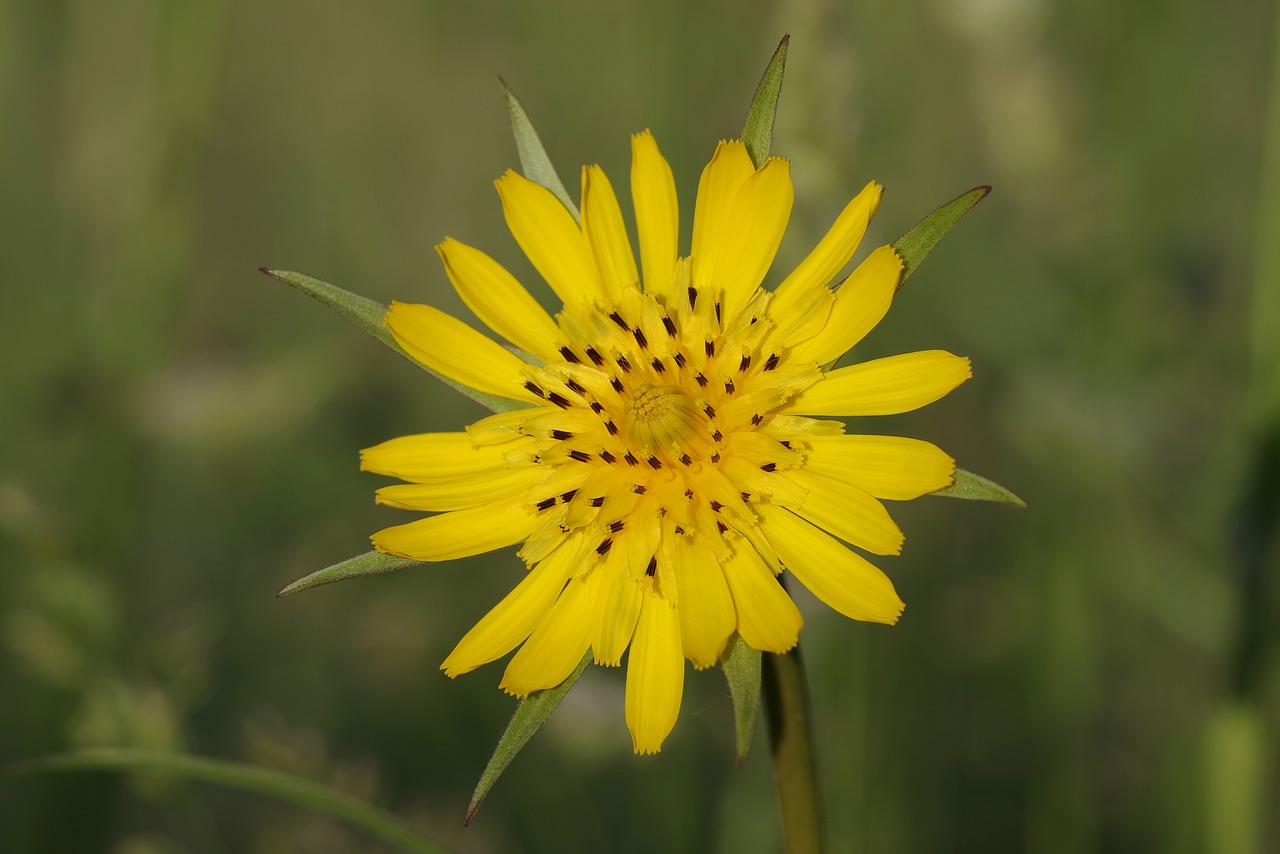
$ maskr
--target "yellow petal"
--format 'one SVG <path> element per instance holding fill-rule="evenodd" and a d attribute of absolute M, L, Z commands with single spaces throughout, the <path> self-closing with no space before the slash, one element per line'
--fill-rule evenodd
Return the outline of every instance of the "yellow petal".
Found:
<path fill-rule="evenodd" d="M 692 243 L 692 276 L 693 286 L 700 289 L 709 285 L 710 276 L 716 265 L 722 241 L 738 226 L 731 218 L 734 201 L 739 188 L 756 171 L 744 144 L 740 140 L 720 141 L 711 160 L 704 169 L 699 182 L 694 217 Z M 708 298 L 715 299 L 714 294 L 707 294 Z"/>
<path fill-rule="evenodd" d="M 595 608 L 591 638 L 591 644 L 596 663 L 607 666 L 617 666 L 625 649 L 631 641 L 640 612 L 644 590 L 643 577 L 644 567 L 634 572 L 628 564 L 628 550 L 622 542 L 614 542 L 606 561 L 597 571 L 601 572 L 600 587 Z"/>
<path fill-rule="evenodd" d="M 520 348 L 545 360 L 556 352 L 560 332 L 554 321 L 525 288 L 503 267 L 482 251 L 450 238 L 435 247 L 443 262 L 448 277 L 463 300 L 490 329 Z"/>
<path fill-rule="evenodd" d="M 805 463 L 806 470 L 858 486 L 877 498 L 896 500 L 909 500 L 951 485 L 954 480 L 955 462 L 947 453 L 927 442 L 903 437 L 864 435 L 806 436 L 804 440 L 809 447 Z"/>
<path fill-rule="evenodd" d="M 698 670 L 716 665 L 726 641 L 735 628 L 736 620 L 732 597 L 717 559 L 697 536 L 689 537 L 676 535 L 676 568 L 681 599 L 678 609 L 683 652 Z M 717 536 L 714 528 L 707 536 Z"/>
<path fill-rule="evenodd" d="M 970 360 L 938 349 L 898 355 L 840 368 L 826 374 L 823 380 L 812 386 L 782 408 L 787 412 L 810 415 L 867 416 L 894 414 L 913 410 L 938 400 L 972 376 Z"/>
<path fill-rule="evenodd" d="M 827 322 L 818 334 L 794 348 L 790 357 L 803 361 L 824 365 L 837 359 L 854 346 L 883 319 L 889 308 L 901 277 L 903 266 L 902 260 L 892 246 L 886 245 L 876 249 L 857 267 L 836 293 L 836 300 Z"/>
<path fill-rule="evenodd" d="M 475 389 L 502 397 L 537 402 L 537 397 L 523 387 L 522 372 L 527 366 L 519 357 L 455 318 L 430 306 L 393 302 L 385 319 L 386 324 L 399 344 L 416 360 L 451 379 Z"/>
<path fill-rule="evenodd" d="M 508 227 L 530 261 L 566 305 L 589 304 L 605 296 L 586 238 L 571 215 L 549 190 L 510 170 L 496 182 Z"/>
<path fill-rule="evenodd" d="M 556 600 L 568 577 L 566 557 L 572 550 L 563 546 L 527 573 L 518 585 L 491 610 L 463 637 L 442 664 L 441 668 L 451 679 L 505 655 L 528 637 L 539 621 Z"/>
<path fill-rule="evenodd" d="M 374 546 L 381 552 L 421 561 L 444 561 L 480 554 L 517 543 L 529 535 L 538 518 L 521 504 L 507 500 L 437 515 L 381 530 L 371 537 Z"/>
<path fill-rule="evenodd" d="M 896 623 L 904 607 L 888 578 L 877 568 L 833 538 L 783 508 L 759 505 L 758 510 L 763 530 L 785 565 L 805 587 L 833 609 L 853 619 L 891 624 Z"/>
<path fill-rule="evenodd" d="M 570 675 L 587 652 L 598 577 L 597 571 L 585 576 L 571 579 L 552 607 L 546 612 L 532 634 L 508 664 L 500 685 L 501 689 L 518 697 L 525 697 L 531 692 L 557 686 Z"/>
<path fill-rule="evenodd" d="M 740 542 L 735 545 L 733 554 L 722 567 L 732 595 L 737 617 L 737 630 L 745 642 L 753 648 L 768 652 L 783 653 L 796 645 L 803 618 L 792 600 L 755 550 L 748 543 Z"/>
<path fill-rule="evenodd" d="M 452 479 L 494 472 L 506 466 L 506 456 L 514 450 L 512 443 L 482 447 L 475 445 L 469 434 L 464 432 L 419 434 L 399 437 L 361 451 L 361 470 L 397 477 L 407 481 L 420 482 Z M 514 434 L 511 439 L 521 439 L 520 447 L 532 442 Z"/>
<path fill-rule="evenodd" d="M 631 190 L 635 211 L 645 291 L 658 296 L 670 296 L 672 291 L 673 271 L 677 259 L 679 214 L 676 187 L 671 168 L 661 154 L 652 133 L 648 130 L 632 136 Z"/>
<path fill-rule="evenodd" d="M 420 483 L 398 484 L 380 488 L 376 493 L 377 503 L 403 509 L 427 511 L 444 511 L 459 510 L 504 499 L 519 501 L 524 492 L 547 476 L 547 470 L 538 466 L 525 466 L 516 468 L 506 467 L 486 474 L 436 480 Z"/>
<path fill-rule="evenodd" d="M 628 659 L 625 701 L 625 716 L 633 741 L 633 749 L 638 754 L 657 753 L 678 719 L 683 690 L 684 668 L 679 620 L 676 608 L 652 589 L 646 593 Z"/>
<path fill-rule="evenodd" d="M 582 227 L 595 260 L 600 279 L 610 300 L 616 304 L 621 301 L 623 290 L 638 286 L 639 278 L 633 253 L 617 199 L 611 184 L 600 166 L 584 166 L 582 172 Z"/>
<path fill-rule="evenodd" d="M 882 504 L 862 489 L 840 480 L 834 480 L 815 473 L 806 468 L 789 472 L 785 475 L 807 491 L 803 503 L 793 511 L 851 544 L 880 555 L 898 554 L 901 550 L 903 535 Z"/>
<path fill-rule="evenodd" d="M 810 253 L 777 288 L 775 294 L 777 300 L 786 301 L 793 290 L 801 290 L 810 285 L 828 286 L 853 257 L 880 202 L 884 187 L 872 181 L 848 204 L 819 243 Z"/>
<path fill-rule="evenodd" d="M 751 175 L 739 188 L 729 215 L 732 227 L 723 238 L 709 278 L 709 284 L 713 292 L 723 288 L 723 317 L 727 327 L 760 285 L 773 260 L 786 228 L 794 199 L 794 193 L 787 160 L 770 156 L 757 172 Z M 698 259 L 695 251 L 694 264 L 696 275 Z"/>

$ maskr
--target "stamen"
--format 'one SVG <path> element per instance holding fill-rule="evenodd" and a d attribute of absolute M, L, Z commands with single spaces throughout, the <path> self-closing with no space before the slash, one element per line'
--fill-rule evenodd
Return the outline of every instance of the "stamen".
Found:
<path fill-rule="evenodd" d="M 602 450 L 599 455 L 604 462 L 611 464 L 617 461 L 613 454 L 607 450 Z"/>
<path fill-rule="evenodd" d="M 753 426 L 758 426 L 763 420 L 763 415 L 760 413 L 755 413 L 752 417 L 751 422 Z"/>
<path fill-rule="evenodd" d="M 698 372 L 695 376 L 696 382 L 702 387 L 706 387 L 708 383 L 707 378 L 701 373 L 703 372 Z"/>
<path fill-rule="evenodd" d="M 779 354 L 775 353 L 769 356 L 763 369 L 765 371 L 772 371 L 777 367 L 780 358 Z"/>
<path fill-rule="evenodd" d="M 565 440 L 573 438 L 573 434 L 572 432 L 559 429 L 553 429 L 551 432 L 551 438 L 559 440 Z"/>
<path fill-rule="evenodd" d="M 586 462 L 590 460 L 590 454 L 580 450 L 572 450 L 569 455 L 572 458 L 580 462 Z"/>
<path fill-rule="evenodd" d="M 619 313 L 615 310 L 608 315 L 610 319 L 624 331 L 628 331 L 628 325 Z"/>
<path fill-rule="evenodd" d="M 619 355 L 615 360 L 618 365 L 623 371 L 625 373 L 629 373 L 631 369 L 631 366 L 625 355 Z"/>
<path fill-rule="evenodd" d="M 588 347 L 586 353 L 591 360 L 597 367 L 602 366 L 604 362 L 603 358 L 597 350 L 593 347 Z"/>
<path fill-rule="evenodd" d="M 580 395 L 585 393 L 585 388 L 571 378 L 566 380 L 566 386 L 575 393 Z"/>
<path fill-rule="evenodd" d="M 608 432 L 612 435 L 617 436 L 619 431 L 615 423 L 611 420 L 605 420 L 605 426 Z"/>
<path fill-rule="evenodd" d="M 603 540 L 595 550 L 597 554 L 603 557 L 609 552 L 612 546 L 612 537 Z"/>
<path fill-rule="evenodd" d="M 709 337 L 704 341 L 704 349 L 705 353 L 708 358 L 714 357 L 715 353 L 715 340 Z"/>
<path fill-rule="evenodd" d="M 664 314 L 662 317 L 662 322 L 666 331 L 670 336 L 675 337 L 677 332 L 674 322 L 670 317 Z"/>
<path fill-rule="evenodd" d="M 610 523 L 609 529 L 611 533 L 617 533 L 623 530 L 625 524 L 623 520 L 618 520 Z"/>
<path fill-rule="evenodd" d="M 570 405 L 570 401 L 554 391 L 548 394 L 546 399 L 562 409 L 567 409 Z"/>
<path fill-rule="evenodd" d="M 555 496 L 539 501 L 535 506 L 538 511 L 544 511 L 555 505 L 557 500 Z"/>
<path fill-rule="evenodd" d="M 628 463 L 629 465 L 634 466 L 638 465 L 639 461 L 629 450 L 624 456 L 624 461 Z"/>
<path fill-rule="evenodd" d="M 661 461 L 656 458 L 657 457 L 651 455 L 647 458 L 647 462 L 653 469 L 657 470 L 662 468 Z"/>
<path fill-rule="evenodd" d="M 732 379 L 727 379 L 724 384 L 725 392 L 732 395 L 735 391 L 735 387 Z"/>
<path fill-rule="evenodd" d="M 651 366 L 659 373 L 665 373 L 665 366 L 661 360 L 661 359 L 655 356 L 651 362 Z"/>
<path fill-rule="evenodd" d="M 576 495 L 577 491 L 576 489 L 565 492 L 559 496 L 562 502 L 566 503 L 570 502 Z"/>
<path fill-rule="evenodd" d="M 691 309 L 695 308 L 698 296 L 698 293 L 695 287 L 689 286 L 687 290 L 687 295 L 690 308 Z"/>
<path fill-rule="evenodd" d="M 524 388 L 539 397 L 545 397 L 544 391 L 537 385 L 531 381 L 526 381 L 524 384 Z"/>
<path fill-rule="evenodd" d="M 673 357 L 673 359 L 680 368 L 685 368 L 686 360 L 683 354 L 677 351 Z"/>
<path fill-rule="evenodd" d="M 579 363 L 580 359 L 568 346 L 564 346 L 559 349 L 560 353 L 565 360 L 571 363 Z"/>
<path fill-rule="evenodd" d="M 710 507 L 714 512 L 718 512 L 722 509 L 723 505 L 719 502 L 713 499 L 710 503 Z"/>
<path fill-rule="evenodd" d="M 739 369 L 740 372 L 745 372 L 749 367 L 751 363 L 751 358 L 750 354 L 744 354 L 741 359 Z"/>
<path fill-rule="evenodd" d="M 654 577 L 656 573 L 657 563 L 656 556 L 652 556 L 646 568 L 645 573 L 647 577 Z"/>
<path fill-rule="evenodd" d="M 616 392 L 621 393 L 625 390 L 619 378 L 613 377 L 610 383 L 611 386 Z"/>
<path fill-rule="evenodd" d="M 632 330 L 633 335 L 638 345 L 643 349 L 647 348 L 647 341 L 646 337 L 641 329 L 637 327 Z"/>
<path fill-rule="evenodd" d="M 771 462 L 761 465 L 761 469 L 766 472 L 772 472 L 776 471 L 777 466 L 776 462 Z"/>
<path fill-rule="evenodd" d="M 597 508 L 603 506 L 605 499 L 603 496 L 599 497 L 593 498 L 589 500 L 590 506 Z"/>

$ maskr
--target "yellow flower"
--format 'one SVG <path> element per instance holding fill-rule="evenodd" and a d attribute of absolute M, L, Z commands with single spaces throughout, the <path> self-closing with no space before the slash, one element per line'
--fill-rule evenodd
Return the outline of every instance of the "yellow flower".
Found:
<path fill-rule="evenodd" d="M 459 643 L 441 667 L 451 678 L 517 650 L 500 685 L 516 697 L 560 684 L 590 648 L 596 663 L 616 667 L 629 647 L 625 713 L 636 753 L 656 753 L 678 719 L 686 657 L 699 669 L 715 665 L 734 631 L 760 651 L 783 652 L 795 646 L 803 619 L 776 577 L 785 568 L 824 602 L 850 618 L 894 624 L 904 608 L 887 576 L 845 544 L 879 555 L 898 554 L 904 537 L 880 501 L 915 498 L 951 484 L 955 461 L 930 443 L 912 439 L 846 433 L 843 422 L 821 417 L 901 413 L 938 400 L 972 375 L 968 358 L 927 350 L 824 371 L 881 320 L 901 279 L 902 261 L 890 245 L 875 249 L 835 291 L 830 284 L 854 255 L 883 192 L 873 181 L 852 200 L 811 254 L 771 292 L 760 288 L 784 233 L 794 199 L 788 161 L 772 156 L 756 170 L 742 142 L 721 142 L 700 177 L 689 256 L 678 257 L 678 202 L 670 168 L 648 131 L 633 136 L 631 186 L 639 240 L 639 269 L 611 183 L 597 165 L 582 169 L 581 227 L 550 191 L 511 171 L 496 182 L 507 224 L 530 261 L 565 305 L 553 319 L 504 268 L 477 249 L 448 238 L 437 248 L 449 277 L 466 304 L 496 333 L 535 358 L 536 365 L 432 306 L 393 303 L 385 321 L 398 342 L 421 363 L 468 386 L 528 405 L 483 419 L 461 432 L 405 436 L 363 451 L 362 468 L 408 481 L 378 490 L 379 503 L 438 514 L 373 534 L 378 551 L 423 561 L 447 561 L 517 544 L 530 571 Z"/>

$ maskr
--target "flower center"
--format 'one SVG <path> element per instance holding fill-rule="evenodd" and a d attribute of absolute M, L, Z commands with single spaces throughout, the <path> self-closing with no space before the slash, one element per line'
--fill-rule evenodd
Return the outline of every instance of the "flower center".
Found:
<path fill-rule="evenodd" d="M 696 403 L 678 387 L 641 384 L 635 390 L 626 404 L 625 430 L 628 438 L 647 453 L 662 452 L 679 454 L 689 449 L 697 433 L 698 408 Z"/>

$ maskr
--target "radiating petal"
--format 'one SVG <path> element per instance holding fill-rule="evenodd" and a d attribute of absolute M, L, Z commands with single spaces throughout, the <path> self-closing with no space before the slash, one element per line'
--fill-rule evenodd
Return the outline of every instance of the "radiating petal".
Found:
<path fill-rule="evenodd" d="M 519 441 L 478 447 L 467 432 L 419 434 L 400 437 L 360 451 L 361 470 L 393 476 L 408 481 L 425 482 L 492 473 L 506 466 L 506 458 L 515 448 L 531 444 L 532 440 L 513 434 L 510 439 Z"/>
<path fill-rule="evenodd" d="M 679 614 L 683 652 L 699 670 L 716 665 L 725 644 L 736 625 L 736 615 L 731 595 L 720 566 L 715 556 L 698 537 L 676 536 L 676 568 L 680 595 Z M 706 536 L 715 536 L 714 529 Z"/>
<path fill-rule="evenodd" d="M 560 331 L 554 321 L 525 288 L 503 267 L 482 251 L 448 237 L 435 248 L 444 264 L 447 275 L 462 299 L 491 330 L 525 351 L 545 360 L 556 352 Z"/>
<path fill-rule="evenodd" d="M 728 326 L 760 285 L 773 260 L 786 228 L 794 199 L 789 160 L 770 156 L 762 166 L 743 183 L 736 194 L 729 216 L 732 226 L 723 238 L 708 281 L 712 291 L 723 289 L 724 321 Z M 695 275 L 699 258 L 694 254 Z"/>
<path fill-rule="evenodd" d="M 872 181 L 846 206 L 821 241 L 778 287 L 775 292 L 776 300 L 786 302 L 793 290 L 801 290 L 808 285 L 828 286 L 853 257 L 880 202 L 884 187 Z"/>
<path fill-rule="evenodd" d="M 430 306 L 393 302 L 384 321 L 399 344 L 416 360 L 451 379 L 475 389 L 503 397 L 526 401 L 538 401 L 537 397 L 523 387 L 522 372 L 527 366 L 519 357 L 455 318 Z"/>
<path fill-rule="evenodd" d="M 902 259 L 891 246 L 887 245 L 875 250 L 857 267 L 836 293 L 836 301 L 826 323 L 818 334 L 792 349 L 791 358 L 824 365 L 837 359 L 858 343 L 887 313 L 900 280 L 903 268 Z"/>
<path fill-rule="evenodd" d="M 478 622 L 460 641 L 440 666 L 451 679 L 505 655 L 527 638 L 563 589 L 569 573 L 566 559 L 573 551 L 565 545 L 529 571 L 517 586 Z"/>
<path fill-rule="evenodd" d="M 833 538 L 783 508 L 761 505 L 758 509 L 763 530 L 785 565 L 805 587 L 833 609 L 853 619 L 891 624 L 896 623 L 904 607 L 891 582 L 880 570 Z"/>
<path fill-rule="evenodd" d="M 645 291 L 654 295 L 670 297 L 674 266 L 677 259 L 679 231 L 679 215 L 676 187 L 671 168 L 661 154 L 652 133 L 648 130 L 632 136 L 631 190 L 635 211 Z"/>
<path fill-rule="evenodd" d="M 784 406 L 782 411 L 808 415 L 866 416 L 894 414 L 913 410 L 938 400 L 972 376 L 970 359 L 939 350 L 929 350 L 888 357 L 837 369 L 826 374 L 824 379 L 811 387 Z"/>
<path fill-rule="evenodd" d="M 574 670 L 587 652 L 599 574 L 591 572 L 584 576 L 571 579 L 550 609 L 546 611 L 531 635 L 508 664 L 500 685 L 501 689 L 518 697 L 527 696 L 530 692 L 554 687 L 564 681 Z"/>
<path fill-rule="evenodd" d="M 737 616 L 737 631 L 750 647 L 767 652 L 782 653 L 794 647 L 798 641 L 798 634 L 804 620 L 790 597 L 750 543 L 740 542 L 735 546 L 733 555 L 723 565 L 723 571 L 731 592 Z"/>
<path fill-rule="evenodd" d="M 587 240 L 570 213 L 549 190 L 510 170 L 495 182 L 501 198 L 508 228 L 530 261 L 566 305 L 585 303 L 590 304 L 606 295 L 598 275 Z"/>
<path fill-rule="evenodd" d="M 903 534 L 880 502 L 865 491 L 844 481 L 836 480 L 814 473 L 807 467 L 799 470 L 788 472 L 787 477 L 807 491 L 803 503 L 798 507 L 792 508 L 797 514 L 851 544 L 880 555 L 900 554 L 903 541 Z"/>
<path fill-rule="evenodd" d="M 720 141 L 711 160 L 704 169 L 699 182 L 694 217 L 692 244 L 693 286 L 700 289 L 709 285 L 711 275 L 716 265 L 722 241 L 738 226 L 730 217 L 739 187 L 756 171 L 744 144 L 740 140 Z"/>
<path fill-rule="evenodd" d="M 480 554 L 517 543 L 527 537 L 535 526 L 537 518 L 527 507 L 507 501 L 501 501 L 463 510 L 444 513 L 379 531 L 371 537 L 374 546 L 381 552 L 422 561 L 443 561 Z"/>
<path fill-rule="evenodd" d="M 659 751 L 664 740 L 674 727 L 679 711 L 683 693 L 684 665 L 679 618 L 676 609 L 664 598 L 651 590 L 646 592 L 628 659 L 625 701 L 625 716 L 633 741 L 633 749 L 638 754 L 651 754 Z"/>
<path fill-rule="evenodd" d="M 806 455 L 805 468 L 821 475 L 854 484 L 877 498 L 896 500 L 909 500 L 948 486 L 954 481 L 955 462 L 947 453 L 927 442 L 903 437 L 867 435 L 805 436 L 809 450 Z"/>
<path fill-rule="evenodd" d="M 547 477 L 547 471 L 539 466 L 506 467 L 483 475 L 475 475 L 417 483 L 399 484 L 382 487 L 376 493 L 377 503 L 403 509 L 427 511 L 444 511 L 459 510 L 506 499 L 512 502 L 519 501 L 525 491 Z"/>
<path fill-rule="evenodd" d="M 599 276 L 608 298 L 616 304 L 621 301 L 623 290 L 638 285 L 639 275 L 616 195 L 604 171 L 598 166 L 584 166 L 582 172 L 582 228 L 594 257 Z"/>
<path fill-rule="evenodd" d="M 607 666 L 617 666 L 632 637 L 640 614 L 644 592 L 643 565 L 636 572 L 628 565 L 631 558 L 630 550 L 624 542 L 615 542 L 604 565 L 596 569 L 601 573 L 600 588 L 596 601 L 591 638 L 591 644 L 596 663 Z M 647 562 L 647 556 L 642 559 Z"/>

